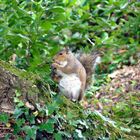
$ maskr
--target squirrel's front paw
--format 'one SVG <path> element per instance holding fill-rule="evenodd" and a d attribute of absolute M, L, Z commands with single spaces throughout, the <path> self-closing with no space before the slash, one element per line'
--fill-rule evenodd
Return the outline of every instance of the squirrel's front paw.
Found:
<path fill-rule="evenodd" d="M 51 67 L 53 68 L 51 69 L 55 69 L 60 66 L 56 63 L 52 63 Z"/>

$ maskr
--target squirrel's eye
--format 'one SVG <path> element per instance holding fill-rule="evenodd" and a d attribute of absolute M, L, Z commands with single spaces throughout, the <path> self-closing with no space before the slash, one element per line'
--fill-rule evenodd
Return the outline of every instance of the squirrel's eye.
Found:
<path fill-rule="evenodd" d="M 62 55 L 62 53 L 59 53 L 59 55 Z"/>

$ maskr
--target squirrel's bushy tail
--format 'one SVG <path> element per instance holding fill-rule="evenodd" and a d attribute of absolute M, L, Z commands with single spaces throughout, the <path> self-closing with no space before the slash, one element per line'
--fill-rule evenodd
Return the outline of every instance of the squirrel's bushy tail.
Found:
<path fill-rule="evenodd" d="M 84 67 L 86 71 L 87 76 L 86 81 L 86 88 L 91 84 L 92 80 L 92 75 L 94 74 L 96 66 L 98 65 L 96 64 L 99 64 L 101 60 L 100 59 L 100 54 L 98 52 L 94 52 L 90 54 L 81 54 L 78 58 L 78 59 L 82 64 Z"/>

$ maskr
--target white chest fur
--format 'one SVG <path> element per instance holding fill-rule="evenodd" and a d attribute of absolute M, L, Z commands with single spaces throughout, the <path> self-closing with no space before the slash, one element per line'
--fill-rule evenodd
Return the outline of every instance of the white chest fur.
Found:
<path fill-rule="evenodd" d="M 63 94 L 67 97 L 74 101 L 78 100 L 81 87 L 81 82 L 79 78 L 76 74 L 71 74 L 67 75 L 65 74 L 59 82 L 59 88 L 62 94 Z"/>

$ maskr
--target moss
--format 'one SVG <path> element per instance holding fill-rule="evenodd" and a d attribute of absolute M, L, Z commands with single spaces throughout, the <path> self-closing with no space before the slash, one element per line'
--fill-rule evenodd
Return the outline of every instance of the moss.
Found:
<path fill-rule="evenodd" d="M 28 80 L 35 81 L 38 79 L 39 81 L 40 77 L 38 75 L 28 72 L 24 70 L 19 69 L 12 65 L 2 60 L 0 60 L 0 66 L 3 68 L 7 71 L 8 71 L 12 74 L 14 74 L 14 75 L 19 77 L 19 79 L 24 79 Z"/>

